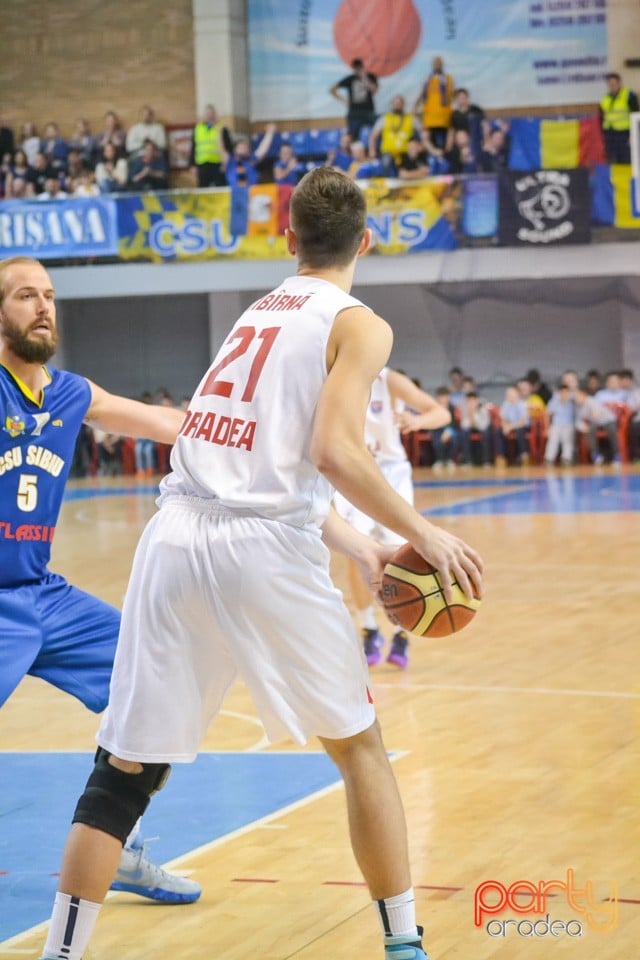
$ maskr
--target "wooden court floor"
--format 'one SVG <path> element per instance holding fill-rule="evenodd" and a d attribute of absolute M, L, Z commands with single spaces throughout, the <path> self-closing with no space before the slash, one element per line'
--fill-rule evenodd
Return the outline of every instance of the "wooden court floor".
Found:
<path fill-rule="evenodd" d="M 468 472 L 464 486 L 418 486 L 417 506 L 443 511 L 434 519 L 474 544 L 486 560 L 486 599 L 475 621 L 460 635 L 435 641 L 414 640 L 409 670 L 402 673 L 384 663 L 371 671 L 380 719 L 407 809 L 418 911 L 430 960 L 516 960 L 554 956 L 579 960 L 635 960 L 640 957 L 640 877 L 637 803 L 640 786 L 638 639 L 640 516 L 636 509 L 553 513 L 541 511 L 493 513 L 487 506 L 487 478 L 499 481 L 490 491 L 498 503 L 516 477 L 545 478 L 534 470 L 524 473 Z M 200 880 L 205 890 L 199 903 L 186 907 L 161 907 L 124 894 L 109 897 L 85 960 L 197 960 L 214 956 L 226 960 L 335 960 L 382 956 L 377 923 L 349 847 L 342 789 L 337 787 L 180 858 L 173 866 Z M 78 585 L 119 606 L 125 589 L 131 556 L 142 527 L 155 508 L 152 494 L 131 494 L 67 501 L 54 544 L 54 568 Z M 0 714 L 0 770 L 3 751 L 91 751 L 97 719 L 70 698 L 28 677 Z M 289 743 L 266 746 L 246 691 L 238 683 L 202 747 L 208 751 L 294 751 Z M 486 881 L 500 883 L 487 905 L 514 882 L 566 881 L 571 870 L 581 891 L 569 897 L 561 886 L 545 903 L 542 915 L 526 911 L 530 894 L 515 890 L 504 911 L 473 923 L 477 888 Z M 45 931 L 41 927 L 0 943 L 0 960 L 38 957 Z M 547 915 L 566 926 L 556 937 L 532 924 Z M 335 579 L 345 585 L 345 563 L 335 557 Z M 609 916 L 614 927 L 605 933 L 592 927 Z M 417 481 L 436 479 L 424 470 L 415 472 Z M 10 810 L 0 828 L 11 831 Z"/>

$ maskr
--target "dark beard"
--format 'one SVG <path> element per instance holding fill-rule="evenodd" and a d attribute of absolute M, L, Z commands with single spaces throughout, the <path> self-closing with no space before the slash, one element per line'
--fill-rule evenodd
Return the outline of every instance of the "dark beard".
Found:
<path fill-rule="evenodd" d="M 29 330 L 25 333 L 5 316 L 0 323 L 0 332 L 7 346 L 18 358 L 27 363 L 37 363 L 44 364 L 55 354 L 58 344 L 58 331 L 54 328 L 50 331 L 50 340 L 38 338 L 33 340 L 29 338 Z"/>

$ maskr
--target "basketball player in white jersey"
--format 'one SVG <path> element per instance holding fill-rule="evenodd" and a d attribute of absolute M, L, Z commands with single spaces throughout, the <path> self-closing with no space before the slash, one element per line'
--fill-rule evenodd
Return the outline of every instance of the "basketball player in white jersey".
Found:
<path fill-rule="evenodd" d="M 451 421 L 451 414 L 431 396 L 421 389 L 403 374 L 385 367 L 373 383 L 366 415 L 365 441 L 383 475 L 393 489 L 413 506 L 414 500 L 412 469 L 400 435 L 421 429 L 436 429 L 447 426 Z M 357 564 L 350 560 L 348 569 L 352 600 L 354 604 L 356 619 L 360 628 L 367 663 L 372 666 L 381 662 L 384 639 L 378 628 L 373 597 L 362 577 Z M 389 547 L 396 548 L 403 542 L 402 538 L 364 514 L 351 504 L 340 493 L 335 494 L 334 505 L 339 515 L 360 532 Z M 409 638 L 405 631 L 399 628 L 393 634 L 387 661 L 404 670 L 408 665 Z"/>
<path fill-rule="evenodd" d="M 364 443 L 365 416 L 372 384 L 389 357 L 393 337 L 386 323 L 349 295 L 357 256 L 367 251 L 371 240 L 363 192 L 342 173 L 323 167 L 306 174 L 292 196 L 288 248 L 298 259 L 298 272 L 242 314 L 195 392 L 171 458 L 172 474 L 163 482 L 159 510 L 146 527 L 137 550 L 126 600 L 108 708 L 97 737 L 100 746 L 68 838 L 44 958 L 80 960 L 119 859 L 123 837 L 168 776 L 170 762 L 189 762 L 196 756 L 203 733 L 238 675 L 245 679 L 270 739 L 288 736 L 301 745 L 316 734 L 344 777 L 353 850 L 373 898 L 383 932 L 386 960 L 427 960 L 416 921 L 403 807 L 375 716 L 366 663 L 355 626 L 329 575 L 329 546 L 359 560 L 371 589 L 380 589 L 385 550 L 347 525 L 329 508 L 334 486 L 359 509 L 407 540 L 442 573 L 448 599 L 454 577 L 469 597 L 482 591 L 481 559 L 467 544 L 421 517 L 385 481 Z"/>

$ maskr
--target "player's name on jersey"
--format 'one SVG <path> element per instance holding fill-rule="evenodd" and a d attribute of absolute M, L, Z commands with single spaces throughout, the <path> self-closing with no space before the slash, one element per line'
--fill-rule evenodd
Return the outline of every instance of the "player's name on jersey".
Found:
<path fill-rule="evenodd" d="M 279 294 L 271 293 L 256 302 L 251 309 L 272 311 L 277 310 L 300 310 L 309 299 L 311 295 L 300 295 L 296 296 L 283 293 Z"/>
<path fill-rule="evenodd" d="M 182 428 L 180 432 L 182 436 L 202 440 L 222 446 L 243 448 L 251 452 L 256 428 L 256 421 L 217 415 L 211 412 L 195 411 L 189 410 Z"/>
<path fill-rule="evenodd" d="M 53 539 L 56 527 L 38 524 L 19 524 L 15 525 L 7 521 L 0 521 L 0 539 L 22 541 L 46 542 L 50 543 Z"/>
<path fill-rule="evenodd" d="M 0 476 L 9 471 L 22 465 L 38 467 L 55 477 L 59 476 L 66 462 L 61 457 L 45 447 L 39 445 L 29 444 L 24 452 L 21 446 L 13 447 L 0 456 Z"/>

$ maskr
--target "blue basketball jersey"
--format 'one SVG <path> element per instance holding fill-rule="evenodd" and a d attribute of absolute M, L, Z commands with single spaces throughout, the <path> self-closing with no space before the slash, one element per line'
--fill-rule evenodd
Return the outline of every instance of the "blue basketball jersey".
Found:
<path fill-rule="evenodd" d="M 0 364 L 0 589 L 39 580 L 46 576 L 52 541 L 79 430 L 91 402 L 91 392 L 87 380 L 73 373 L 46 368 L 51 380 L 44 388 L 42 402 L 38 403 L 27 387 Z"/>

